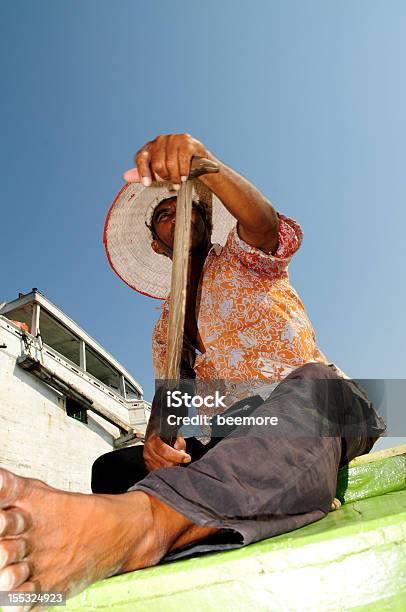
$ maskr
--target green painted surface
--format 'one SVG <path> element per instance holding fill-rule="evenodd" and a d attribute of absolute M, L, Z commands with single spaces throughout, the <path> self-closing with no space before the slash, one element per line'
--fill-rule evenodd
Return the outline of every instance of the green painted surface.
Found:
<path fill-rule="evenodd" d="M 406 454 L 388 457 L 375 462 L 367 463 L 358 465 L 354 461 L 354 465 L 339 471 L 337 486 L 337 497 L 346 503 L 380 495 L 390 492 L 406 489 Z"/>
<path fill-rule="evenodd" d="M 185 608 L 195 611 L 241 610 L 246 611 L 328 611 L 347 610 L 380 612 L 386 610 L 404 612 L 406 608 L 406 455 L 400 455 L 361 465 L 354 465 L 340 473 L 337 492 L 347 501 L 343 507 L 317 522 L 297 530 L 234 551 L 212 554 L 165 564 L 99 582 L 69 601 L 65 610 L 88 612 L 95 610 L 166 612 L 174 612 Z"/>

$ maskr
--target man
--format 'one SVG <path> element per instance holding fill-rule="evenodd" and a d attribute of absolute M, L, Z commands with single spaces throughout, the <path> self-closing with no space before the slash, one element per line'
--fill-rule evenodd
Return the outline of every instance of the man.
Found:
<path fill-rule="evenodd" d="M 286 267 L 302 240 L 301 228 L 291 219 L 275 212 L 269 201 L 250 183 L 218 160 L 199 142 L 188 135 L 168 135 L 147 143 L 136 155 L 136 168 L 124 174 L 128 182 L 114 203 L 106 223 L 105 240 L 110 264 L 131 287 L 155 297 L 167 298 L 173 242 L 177 187 L 188 176 L 192 157 L 203 157 L 219 163 L 219 173 L 200 176 L 195 185 L 183 365 L 200 380 L 223 384 L 229 400 L 258 400 L 249 410 L 255 424 L 232 429 L 225 437 L 214 437 L 211 427 L 199 429 L 192 438 L 178 437 L 174 448 L 164 443 L 153 413 L 142 458 L 138 449 L 125 449 L 102 458 L 95 464 L 93 479 L 94 496 L 61 492 L 35 480 L 18 477 L 0 469 L 0 590 L 63 590 L 69 596 L 101 578 L 153 565 L 166 558 L 183 556 L 192 552 L 233 548 L 298 527 L 323 517 L 329 511 L 335 492 L 338 466 L 369 450 L 384 428 L 363 391 L 328 364 L 315 343 L 314 334 L 299 297 L 290 285 Z M 152 338 L 156 378 L 163 377 L 167 329 L 167 301 Z M 259 424 L 270 415 L 277 416 L 277 434 Z M 217 416 L 224 408 L 214 408 L 209 416 Z"/>

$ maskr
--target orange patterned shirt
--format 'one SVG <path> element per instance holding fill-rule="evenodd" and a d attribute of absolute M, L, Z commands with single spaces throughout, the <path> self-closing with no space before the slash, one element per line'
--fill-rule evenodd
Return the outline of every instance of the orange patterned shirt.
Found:
<path fill-rule="evenodd" d="M 271 255 L 247 244 L 238 236 L 237 225 L 232 229 L 224 247 L 214 245 L 207 256 L 200 282 L 201 292 L 196 311 L 199 332 L 205 349 L 204 353 L 197 352 L 194 368 L 197 379 L 211 380 L 216 379 L 240 381 L 279 381 L 296 368 L 308 362 L 327 362 L 326 357 L 318 350 L 313 329 L 299 296 L 289 282 L 288 265 L 301 244 L 303 236 L 301 228 L 294 220 L 279 213 L 279 245 L 275 254 Z M 164 378 L 168 314 L 169 307 L 167 299 L 153 333 L 153 360 L 156 379 Z"/>

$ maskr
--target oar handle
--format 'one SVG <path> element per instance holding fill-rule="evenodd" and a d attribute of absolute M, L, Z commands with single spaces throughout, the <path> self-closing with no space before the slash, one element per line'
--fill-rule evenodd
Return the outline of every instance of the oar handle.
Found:
<path fill-rule="evenodd" d="M 211 173 L 215 173 L 219 172 L 219 165 L 211 160 L 201 157 L 194 156 L 191 161 L 190 173 L 189 174 L 188 179 L 193 179 L 205 174 Z"/>
<path fill-rule="evenodd" d="M 165 378 L 170 387 L 176 388 L 180 378 L 180 365 L 184 331 L 185 311 L 187 292 L 187 279 L 189 259 L 189 246 L 191 226 L 191 217 L 193 185 L 189 180 L 205 174 L 219 172 L 219 165 L 208 159 L 200 157 L 192 157 L 188 180 L 182 184 L 177 197 L 176 218 L 173 252 L 173 259 L 168 324 L 168 342 L 167 359 L 165 371 Z M 171 446 L 175 444 L 178 427 L 172 427 L 172 431 L 167 437 L 163 437 L 164 441 Z"/>

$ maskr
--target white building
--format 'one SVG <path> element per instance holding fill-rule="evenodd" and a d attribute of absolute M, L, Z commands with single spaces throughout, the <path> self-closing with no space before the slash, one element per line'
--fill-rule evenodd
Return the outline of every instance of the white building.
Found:
<path fill-rule="evenodd" d="M 126 369 L 73 321 L 34 288 L 31 293 L 19 296 L 16 300 L 0 305 L 0 466 L 11 469 L 20 475 L 37 477 L 51 485 L 67 490 L 90 492 L 91 465 L 98 456 L 120 446 L 141 443 L 150 413 L 150 404 L 143 400 L 142 388 Z"/>

